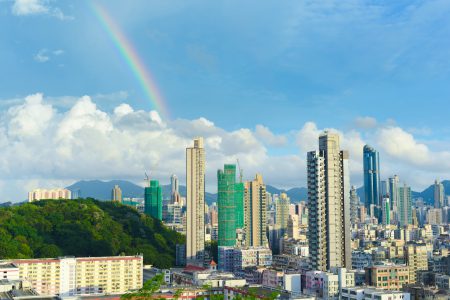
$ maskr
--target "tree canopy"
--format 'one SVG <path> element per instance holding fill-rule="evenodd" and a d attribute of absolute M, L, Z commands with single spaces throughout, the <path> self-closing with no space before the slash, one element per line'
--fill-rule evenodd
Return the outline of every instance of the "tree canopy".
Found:
<path fill-rule="evenodd" d="M 0 208 L 0 259 L 31 258 L 38 258 L 64 256 L 103 256 L 144 254 L 144 264 L 151 264 L 162 269 L 174 266 L 176 244 L 184 243 L 184 236 L 164 226 L 161 221 L 139 213 L 134 209 L 115 202 L 104 202 L 91 199 L 79 199 L 77 200 L 46 200 L 9 207 Z"/>

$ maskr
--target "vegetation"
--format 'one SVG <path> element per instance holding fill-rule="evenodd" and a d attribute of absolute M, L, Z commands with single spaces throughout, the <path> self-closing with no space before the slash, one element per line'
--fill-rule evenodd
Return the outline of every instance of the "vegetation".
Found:
<path fill-rule="evenodd" d="M 57 257 L 62 255 L 77 256 L 99 256 L 144 254 L 144 264 L 152 264 L 160 268 L 167 268 L 174 265 L 176 244 L 184 243 L 184 237 L 180 234 L 165 227 L 159 220 L 140 214 L 134 209 L 117 203 L 97 201 L 93 199 L 81 199 L 77 200 L 47 200 L 10 207 L 0 208 L 0 259 Z"/>

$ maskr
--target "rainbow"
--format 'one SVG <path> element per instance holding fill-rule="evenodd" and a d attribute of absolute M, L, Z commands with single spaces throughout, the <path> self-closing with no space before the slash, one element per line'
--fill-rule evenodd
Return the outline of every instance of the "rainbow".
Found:
<path fill-rule="evenodd" d="M 152 103 L 154 107 L 163 117 L 168 118 L 169 114 L 165 104 L 165 101 L 148 69 L 146 68 L 144 63 L 136 50 L 128 39 L 118 25 L 103 7 L 93 1 L 91 1 L 94 13 L 104 29 L 111 39 L 117 49 L 139 83 L 146 96 Z"/>

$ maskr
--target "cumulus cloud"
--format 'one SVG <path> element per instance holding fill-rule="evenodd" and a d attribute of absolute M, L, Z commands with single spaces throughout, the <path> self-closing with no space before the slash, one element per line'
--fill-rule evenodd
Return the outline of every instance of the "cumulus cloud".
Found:
<path fill-rule="evenodd" d="M 183 183 L 185 171 L 185 149 L 196 135 L 205 137 L 206 158 L 207 190 L 216 192 L 216 171 L 226 163 L 235 163 L 238 158 L 244 171 L 244 179 L 252 179 L 255 173 L 262 173 L 266 183 L 285 188 L 306 186 L 306 152 L 318 149 L 318 136 L 325 130 L 337 132 L 341 138 L 341 148 L 350 151 L 351 184 L 362 185 L 362 147 L 368 142 L 380 151 L 382 179 L 399 173 L 401 180 L 419 189 L 431 184 L 435 178 L 450 178 L 450 152 L 432 150 L 429 145 L 419 141 L 410 133 L 397 126 L 383 125 L 374 130 L 364 131 L 353 130 L 343 131 L 332 128 L 320 128 L 313 122 L 306 122 L 296 133 L 296 148 L 289 141 L 293 134 L 275 135 L 269 128 L 259 125 L 255 129 L 243 128 L 230 131 L 219 127 L 207 118 L 167 120 L 162 119 L 156 111 L 134 110 L 129 104 L 121 103 L 110 112 L 102 111 L 89 95 L 78 98 L 69 109 L 58 108 L 53 104 L 54 99 L 47 99 L 41 93 L 28 96 L 0 114 L 0 201 L 19 201 L 24 199 L 28 190 L 39 186 L 46 187 L 69 184 L 79 179 L 126 179 L 140 183 L 144 170 L 151 171 L 153 177 L 165 184 L 172 173 L 176 173 Z M 278 147 L 284 147 L 281 155 L 275 155 Z"/>
<path fill-rule="evenodd" d="M 73 19 L 73 17 L 67 16 L 60 9 L 56 7 L 52 7 L 49 5 L 49 1 L 43 0 L 14 0 L 11 10 L 14 15 L 19 16 L 42 15 L 48 15 L 57 18 L 61 20 L 66 20 Z"/>
<path fill-rule="evenodd" d="M 270 129 L 262 125 L 258 124 L 255 129 L 255 133 L 258 138 L 264 142 L 271 146 L 282 146 L 286 145 L 287 141 L 287 140 L 286 136 L 282 135 L 276 135 L 270 131 Z"/>

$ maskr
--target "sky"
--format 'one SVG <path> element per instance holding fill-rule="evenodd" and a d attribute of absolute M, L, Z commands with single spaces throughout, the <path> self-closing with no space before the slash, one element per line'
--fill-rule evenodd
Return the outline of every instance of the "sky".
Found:
<path fill-rule="evenodd" d="M 450 1 L 298 1 L 153 1 L 147 0 L 115 1 L 0 0 L 0 201 L 22 201 L 32 188 L 65 186 L 81 179 L 127 179 L 143 185 L 144 169 L 164 184 L 168 183 L 170 174 L 175 173 L 183 183 L 185 170 L 185 149 L 196 135 L 206 138 L 207 190 L 216 192 L 216 169 L 239 158 L 246 180 L 261 172 L 266 183 L 283 188 L 306 186 L 305 152 L 318 148 L 317 136 L 324 130 L 337 131 L 341 136 L 341 146 L 350 152 L 351 184 L 362 185 L 362 147 L 367 143 L 380 151 L 381 177 L 386 178 L 395 174 L 416 190 L 421 190 L 438 179 L 450 179 L 450 17 Z M 96 7 L 105 12 L 130 43 L 161 94 L 162 106 L 155 105 L 155 99 L 148 95 L 99 18 Z"/>

